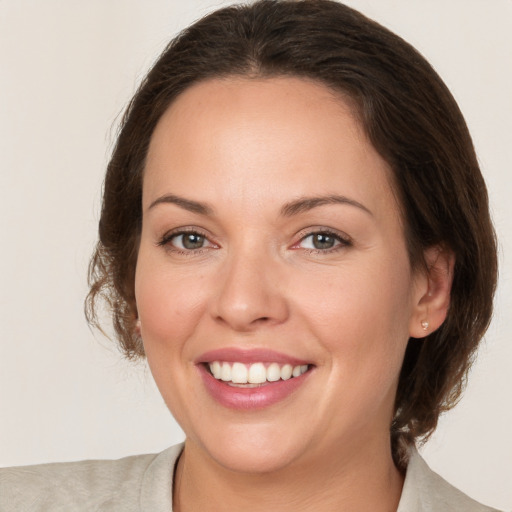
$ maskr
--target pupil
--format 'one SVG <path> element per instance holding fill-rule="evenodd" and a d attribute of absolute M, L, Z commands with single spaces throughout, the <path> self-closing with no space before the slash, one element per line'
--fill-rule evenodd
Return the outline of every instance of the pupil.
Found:
<path fill-rule="evenodd" d="M 204 237 L 200 235 L 194 234 L 188 234 L 183 236 L 183 246 L 187 249 L 194 249 L 201 248 L 203 245 L 204 241 Z"/>
<path fill-rule="evenodd" d="M 333 247 L 335 242 L 334 237 L 331 236 L 326 234 L 315 234 L 313 240 L 313 244 L 316 249 L 329 249 Z"/>

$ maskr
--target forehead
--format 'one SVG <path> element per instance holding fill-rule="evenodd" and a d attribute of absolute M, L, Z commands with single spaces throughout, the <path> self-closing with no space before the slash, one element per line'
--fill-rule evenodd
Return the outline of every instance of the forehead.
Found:
<path fill-rule="evenodd" d="M 153 134 L 147 158 L 144 185 L 144 203 L 159 193 L 194 194 L 194 199 L 202 200 L 201 195 L 214 191 L 219 198 L 231 195 L 255 199 L 255 190 L 261 190 L 260 200 L 283 195 L 283 200 L 302 195 L 338 193 L 352 196 L 356 201 L 365 197 L 375 203 L 395 203 L 390 184 L 390 171 L 386 163 L 369 142 L 353 111 L 353 107 L 347 99 L 320 83 L 299 78 L 284 77 L 262 79 L 240 78 L 214 79 L 198 83 L 185 91 L 164 113 Z"/>

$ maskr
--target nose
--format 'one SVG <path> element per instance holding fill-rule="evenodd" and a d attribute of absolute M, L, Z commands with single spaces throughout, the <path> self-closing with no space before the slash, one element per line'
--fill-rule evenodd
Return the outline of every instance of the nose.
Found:
<path fill-rule="evenodd" d="M 284 322 L 288 318 L 289 312 L 288 304 L 284 293 L 282 276 L 279 270 L 280 263 L 254 254 L 230 255 L 219 273 L 219 283 L 218 292 L 211 309 L 212 315 L 216 321 L 222 323 L 239 332 L 250 332 L 264 325 L 276 325 Z"/>

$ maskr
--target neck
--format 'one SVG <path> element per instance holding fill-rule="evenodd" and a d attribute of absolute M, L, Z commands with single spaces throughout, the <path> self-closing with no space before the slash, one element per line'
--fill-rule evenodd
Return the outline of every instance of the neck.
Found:
<path fill-rule="evenodd" d="M 235 472 L 221 466 L 202 452 L 201 448 L 188 441 L 176 469 L 173 503 L 173 511 L 178 512 L 187 512 L 206 509 L 210 512 L 219 512 L 232 509 L 246 512 L 273 510 L 300 512 L 313 510 L 323 512 L 350 510 L 381 512 L 391 512 L 397 509 L 403 483 L 403 477 L 393 464 L 388 438 L 383 442 L 368 442 L 356 449 L 335 451 L 331 450 L 314 459 L 305 457 L 300 461 L 274 472 L 261 474 Z"/>

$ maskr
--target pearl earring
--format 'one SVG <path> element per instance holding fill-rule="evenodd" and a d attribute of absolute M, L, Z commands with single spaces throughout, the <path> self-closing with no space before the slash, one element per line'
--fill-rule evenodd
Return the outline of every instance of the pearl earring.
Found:
<path fill-rule="evenodd" d="M 422 329 L 425 331 L 427 331 L 429 326 L 429 322 L 425 320 L 421 322 Z"/>

